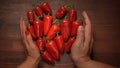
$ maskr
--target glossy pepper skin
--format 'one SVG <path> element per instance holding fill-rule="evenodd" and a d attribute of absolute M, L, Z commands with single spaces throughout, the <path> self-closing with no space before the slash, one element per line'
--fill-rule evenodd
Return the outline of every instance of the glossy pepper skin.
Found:
<path fill-rule="evenodd" d="M 69 39 L 66 45 L 66 52 L 69 53 L 70 53 L 72 44 L 73 44 L 75 40 L 73 39 L 75 38 L 69 38 Z"/>
<path fill-rule="evenodd" d="M 33 27 L 34 26 L 35 33 L 37 37 L 38 38 L 42 37 L 43 33 L 43 21 L 41 20 L 35 20 L 34 23 Z"/>
<path fill-rule="evenodd" d="M 64 52 L 64 40 L 62 36 L 63 35 L 58 35 L 60 36 L 56 36 L 54 39 L 55 43 L 56 42 L 59 52 L 62 53 Z"/>
<path fill-rule="evenodd" d="M 80 25 L 81 25 L 80 22 L 74 21 L 72 24 L 71 32 L 71 36 L 77 37 L 76 36 L 77 34 L 77 30 Z"/>
<path fill-rule="evenodd" d="M 44 2 L 41 6 L 42 9 L 45 14 L 48 14 L 52 15 L 52 11 L 50 6 L 49 6 L 48 2 Z"/>
<path fill-rule="evenodd" d="M 35 14 L 41 18 L 43 18 L 43 12 L 40 6 L 38 5 L 34 8 L 34 12 L 37 13 Z"/>
<path fill-rule="evenodd" d="M 38 47 L 40 51 L 45 51 L 45 41 L 42 39 L 38 39 L 36 42 L 36 44 Z"/>
<path fill-rule="evenodd" d="M 47 34 L 51 26 L 53 20 L 52 16 L 44 16 L 44 35 L 48 35 Z"/>
<path fill-rule="evenodd" d="M 33 39 L 36 39 L 37 38 L 34 31 L 34 27 L 31 25 L 30 24 L 27 28 L 27 29 L 30 33 Z"/>
<path fill-rule="evenodd" d="M 68 41 L 67 40 L 70 35 L 71 24 L 69 23 L 72 23 L 68 20 L 62 20 L 60 23 L 61 34 L 63 37 L 64 41 Z"/>
<path fill-rule="evenodd" d="M 31 25 L 32 24 L 33 24 L 35 17 L 33 11 L 28 11 L 27 14 L 28 19 Z"/>
<path fill-rule="evenodd" d="M 53 39 L 57 33 L 58 32 L 60 31 L 60 27 L 56 24 L 52 24 L 52 25 L 48 33 L 46 38 L 49 40 Z"/>
<path fill-rule="evenodd" d="M 55 16 L 56 16 L 57 19 L 59 19 L 65 16 L 67 12 L 67 9 L 63 6 L 61 6 L 57 11 Z"/>
<path fill-rule="evenodd" d="M 76 20 L 77 18 L 77 11 L 74 9 L 68 11 L 69 20 L 72 22 Z"/>
<path fill-rule="evenodd" d="M 46 51 L 45 50 L 42 54 L 42 59 L 46 61 L 47 63 L 51 64 L 55 64 L 55 61 L 50 54 Z"/>
<path fill-rule="evenodd" d="M 60 58 L 60 54 L 58 50 L 57 46 L 54 40 L 51 40 L 50 42 L 46 44 L 46 48 L 48 52 L 49 52 L 54 59 L 59 60 Z"/>

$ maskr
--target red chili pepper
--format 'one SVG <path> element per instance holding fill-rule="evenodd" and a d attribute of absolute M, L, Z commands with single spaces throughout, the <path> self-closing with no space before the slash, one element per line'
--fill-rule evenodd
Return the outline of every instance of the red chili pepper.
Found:
<path fill-rule="evenodd" d="M 72 22 L 76 20 L 77 18 L 77 11 L 74 9 L 68 11 L 69 20 Z"/>
<path fill-rule="evenodd" d="M 73 39 L 75 38 L 69 38 L 69 39 L 66 45 L 66 52 L 69 53 L 70 53 L 72 44 L 73 44 L 75 40 Z"/>
<path fill-rule="evenodd" d="M 71 36 L 72 36 L 76 37 L 77 33 L 77 31 L 78 27 L 82 24 L 81 23 L 77 21 L 73 21 L 72 25 Z"/>
<path fill-rule="evenodd" d="M 57 19 L 59 19 L 65 16 L 67 12 L 67 10 L 65 6 L 61 6 L 57 11 L 55 16 L 56 16 Z"/>
<path fill-rule="evenodd" d="M 47 63 L 51 64 L 55 64 L 55 62 L 51 55 L 46 51 L 45 50 L 42 54 L 42 59 L 46 61 Z"/>
<path fill-rule="evenodd" d="M 33 24 L 35 17 L 33 11 L 28 11 L 27 14 L 28 19 L 31 25 L 32 24 Z"/>
<path fill-rule="evenodd" d="M 44 16 L 44 35 L 48 35 L 47 34 L 51 26 L 52 20 L 53 20 L 52 16 Z"/>
<path fill-rule="evenodd" d="M 40 6 L 38 4 L 34 9 L 35 12 L 37 16 L 40 16 L 38 17 L 43 18 L 43 12 Z"/>
<path fill-rule="evenodd" d="M 56 44 L 55 41 L 52 40 L 46 44 L 46 48 L 47 50 L 51 55 L 54 59 L 59 60 L 60 59 L 60 55 Z"/>
<path fill-rule="evenodd" d="M 52 38 L 56 36 L 54 35 L 58 34 L 56 33 L 60 31 L 60 27 L 56 24 L 52 24 L 52 25 L 48 33 L 46 38 L 49 40 L 54 39 Z"/>
<path fill-rule="evenodd" d="M 55 36 L 54 40 L 56 43 L 60 53 L 63 53 L 64 51 L 64 41 L 62 35 L 60 35 L 56 37 Z"/>
<path fill-rule="evenodd" d="M 45 49 L 45 41 L 42 39 L 38 39 L 36 42 L 36 44 L 38 47 L 40 51 L 44 51 Z"/>
<path fill-rule="evenodd" d="M 42 37 L 43 31 L 43 21 L 39 20 L 35 20 L 34 23 L 34 28 L 37 38 Z"/>
<path fill-rule="evenodd" d="M 49 2 L 44 2 L 41 6 L 41 7 L 45 14 L 49 14 L 52 15 L 52 11 L 48 3 Z"/>
<path fill-rule="evenodd" d="M 64 40 L 67 41 L 67 40 L 70 35 L 71 24 L 69 23 L 72 23 L 68 20 L 63 20 L 60 22 L 61 34 L 62 35 Z"/>
<path fill-rule="evenodd" d="M 30 24 L 27 28 L 27 29 L 30 33 L 33 39 L 36 39 L 37 38 L 34 31 L 34 27 L 31 25 Z"/>

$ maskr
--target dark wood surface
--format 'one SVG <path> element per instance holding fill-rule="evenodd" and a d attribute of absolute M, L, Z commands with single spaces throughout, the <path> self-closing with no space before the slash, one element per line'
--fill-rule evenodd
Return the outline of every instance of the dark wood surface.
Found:
<path fill-rule="evenodd" d="M 94 60 L 109 64 L 116 66 L 120 66 L 120 0 L 46 0 L 44 1 L 48 1 L 50 5 L 53 10 L 53 14 L 54 16 L 55 12 L 60 5 L 63 5 L 67 3 L 72 3 L 75 5 L 76 9 L 78 12 L 78 16 L 81 16 L 82 11 L 85 10 L 87 11 L 90 18 L 92 22 L 92 26 L 94 34 L 94 38 L 93 55 Z M 21 40 L 19 24 L 19 17 L 21 16 L 27 21 L 26 15 L 26 11 L 30 9 L 35 2 L 35 0 L 1 0 L 0 3 L 0 68 L 14 68 L 18 65 L 25 60 L 25 52 L 23 46 L 23 44 Z M 71 59 L 70 55 L 64 54 L 61 56 L 61 60 L 58 62 L 53 66 L 49 65 L 42 61 L 40 62 L 39 67 L 40 68 L 73 68 L 75 67 Z"/>

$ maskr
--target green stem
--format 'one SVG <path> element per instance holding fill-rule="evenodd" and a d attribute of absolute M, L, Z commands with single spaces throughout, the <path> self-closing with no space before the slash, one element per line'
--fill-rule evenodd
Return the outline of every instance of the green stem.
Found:
<path fill-rule="evenodd" d="M 59 36 L 59 32 L 57 32 L 57 36 Z"/>
<path fill-rule="evenodd" d="M 40 6 L 45 2 L 42 1 L 38 1 Z"/>
<path fill-rule="evenodd" d="M 67 20 L 68 16 L 66 15 L 64 18 L 64 20 Z"/>
<path fill-rule="evenodd" d="M 27 26 L 31 26 L 32 25 L 28 23 Z"/>
<path fill-rule="evenodd" d="M 49 43 L 50 41 L 51 40 L 47 40 L 46 38 L 46 43 Z"/>
<path fill-rule="evenodd" d="M 60 26 L 60 20 L 59 19 L 55 19 L 53 23 L 54 25 L 54 23 L 59 26 Z"/>
<path fill-rule="evenodd" d="M 40 51 L 40 54 L 43 54 L 43 51 Z"/>

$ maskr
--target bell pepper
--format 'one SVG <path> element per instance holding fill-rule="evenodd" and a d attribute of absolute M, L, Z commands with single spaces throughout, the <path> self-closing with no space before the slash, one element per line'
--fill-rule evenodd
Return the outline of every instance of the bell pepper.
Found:
<path fill-rule="evenodd" d="M 35 20 L 34 23 L 34 27 L 35 33 L 37 37 L 38 38 L 42 37 L 43 33 L 43 21 L 41 20 Z"/>
<path fill-rule="evenodd" d="M 41 38 L 36 41 L 36 45 L 37 45 L 40 51 L 45 51 L 45 41 Z"/>
<path fill-rule="evenodd" d="M 48 35 L 47 34 L 51 26 L 53 20 L 52 16 L 44 16 L 44 35 Z"/>
<path fill-rule="evenodd" d="M 69 9 L 68 14 L 69 20 L 72 22 L 76 20 L 77 18 L 77 11 L 74 9 L 70 10 Z"/>
<path fill-rule="evenodd" d="M 52 11 L 50 6 L 49 6 L 48 2 L 44 2 L 41 6 L 42 9 L 45 14 L 48 14 L 52 15 Z"/>
<path fill-rule="evenodd" d="M 69 39 L 66 45 L 66 52 L 69 53 L 70 53 L 72 44 L 74 43 L 75 39 L 73 38 L 69 38 Z"/>
<path fill-rule="evenodd" d="M 37 38 L 34 31 L 34 27 L 33 26 L 29 24 L 27 27 L 27 29 L 30 33 L 33 39 L 36 39 Z"/>
<path fill-rule="evenodd" d="M 73 21 L 71 29 L 71 36 L 72 36 L 76 37 L 77 33 L 77 30 L 80 25 L 82 25 L 80 21 L 78 19 L 77 21 Z"/>
<path fill-rule="evenodd" d="M 43 12 L 40 6 L 38 5 L 34 8 L 34 12 L 37 13 L 35 14 L 41 18 L 43 18 Z"/>
<path fill-rule="evenodd" d="M 67 10 L 65 6 L 61 6 L 57 11 L 55 16 L 56 16 L 57 19 L 59 19 L 65 16 L 67 12 Z"/>
<path fill-rule="evenodd" d="M 50 54 L 46 51 L 45 50 L 42 54 L 42 59 L 46 61 L 47 63 L 51 64 L 55 64 L 55 61 Z"/>
<path fill-rule="evenodd" d="M 47 50 L 51 55 L 54 59 L 59 60 L 60 59 L 60 55 L 56 44 L 54 40 L 49 41 L 46 45 L 46 48 Z"/>
<path fill-rule="evenodd" d="M 59 52 L 62 53 L 64 52 L 64 41 L 62 35 L 57 35 L 54 39 L 55 43 L 56 42 Z"/>
<path fill-rule="evenodd" d="M 28 11 L 27 14 L 28 19 L 31 25 L 32 24 L 33 24 L 35 17 L 33 11 Z"/>
<path fill-rule="evenodd" d="M 60 23 L 61 34 L 63 37 L 64 41 L 68 41 L 67 40 L 70 35 L 71 23 L 70 21 L 65 19 L 66 20 L 62 20 Z"/>
<path fill-rule="evenodd" d="M 57 33 L 58 32 L 60 31 L 59 23 L 58 20 L 55 20 L 55 21 L 52 25 L 48 33 L 46 38 L 49 40 L 53 39 Z"/>

